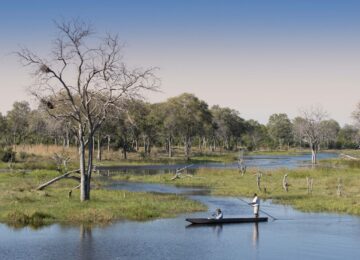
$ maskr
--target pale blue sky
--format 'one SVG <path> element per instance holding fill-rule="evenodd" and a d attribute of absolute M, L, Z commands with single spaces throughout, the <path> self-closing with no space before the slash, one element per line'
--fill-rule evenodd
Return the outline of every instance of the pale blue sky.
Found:
<path fill-rule="evenodd" d="M 156 66 L 160 68 L 158 74 L 162 81 L 162 93 L 153 93 L 147 96 L 150 102 L 162 101 L 169 97 L 186 92 L 193 93 L 211 105 L 217 104 L 238 110 L 245 119 L 255 119 L 265 124 L 272 113 L 287 113 L 291 119 L 297 115 L 299 110 L 314 105 L 319 105 L 329 112 L 330 116 L 342 124 L 351 122 L 350 115 L 360 98 L 360 1 L 334 0 L 284 0 L 280 1 L 264 0 L 237 1 L 233 0 L 217 1 L 213 0 L 163 1 L 138 0 L 126 1 L 88 1 L 2 0 L 0 4 L 0 104 L 0 111 L 4 113 L 11 108 L 12 103 L 17 100 L 31 100 L 24 89 L 32 82 L 27 70 L 21 67 L 16 58 L 8 53 L 18 50 L 20 46 L 26 46 L 39 53 L 48 53 L 51 41 L 57 34 L 51 21 L 78 17 L 93 24 L 99 33 L 111 32 L 118 33 L 126 45 L 124 52 L 125 58 L 132 66 Z"/>

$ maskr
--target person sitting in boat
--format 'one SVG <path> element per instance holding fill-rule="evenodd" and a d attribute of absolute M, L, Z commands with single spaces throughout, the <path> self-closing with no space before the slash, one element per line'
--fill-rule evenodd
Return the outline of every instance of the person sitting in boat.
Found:
<path fill-rule="evenodd" d="M 256 193 L 254 193 L 254 197 L 252 202 L 249 204 L 253 206 L 254 212 L 255 217 L 257 218 L 259 215 L 260 201 Z"/>
<path fill-rule="evenodd" d="M 222 219 L 223 218 L 223 214 L 220 208 L 217 208 L 214 214 L 213 215 L 214 218 L 217 219 Z"/>

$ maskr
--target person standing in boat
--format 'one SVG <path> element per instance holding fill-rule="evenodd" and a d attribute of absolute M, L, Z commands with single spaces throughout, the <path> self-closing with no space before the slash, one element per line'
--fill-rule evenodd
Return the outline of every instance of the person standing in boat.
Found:
<path fill-rule="evenodd" d="M 260 201 L 256 193 L 254 193 L 254 197 L 252 202 L 249 204 L 253 206 L 254 212 L 255 217 L 257 218 L 259 215 Z"/>

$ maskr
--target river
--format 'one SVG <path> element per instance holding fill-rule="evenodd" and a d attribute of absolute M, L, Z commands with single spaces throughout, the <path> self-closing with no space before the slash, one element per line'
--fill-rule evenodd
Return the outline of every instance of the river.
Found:
<path fill-rule="evenodd" d="M 236 198 L 209 196 L 204 190 L 142 183 L 134 184 L 118 182 L 111 185 L 111 189 L 125 189 L 135 191 L 151 191 L 168 193 L 185 194 L 208 205 L 210 211 L 177 216 L 176 218 L 152 220 L 144 222 L 120 221 L 107 226 L 86 226 L 82 225 L 74 226 L 56 224 L 35 229 L 29 227 L 15 228 L 0 223 L 0 259 L 183 259 L 313 259 L 357 259 L 360 254 L 360 248 L 357 243 L 360 238 L 360 218 L 355 216 L 331 214 L 302 213 L 288 206 L 275 204 L 270 201 L 262 201 L 261 209 L 271 215 L 276 216 L 277 220 L 269 218 L 269 222 L 256 224 L 236 224 L 194 227 L 185 221 L 185 217 L 208 217 L 218 206 L 222 209 L 225 217 L 242 216 L 248 216 L 252 215 L 252 209 L 242 201 Z"/>

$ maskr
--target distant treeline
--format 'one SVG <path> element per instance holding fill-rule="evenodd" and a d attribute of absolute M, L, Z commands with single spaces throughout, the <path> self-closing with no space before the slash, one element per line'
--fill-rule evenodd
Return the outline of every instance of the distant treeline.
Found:
<path fill-rule="evenodd" d="M 122 149 L 125 157 L 127 151 L 138 151 L 140 147 L 145 156 L 151 153 L 152 147 L 163 147 L 169 157 L 173 156 L 173 146 L 183 147 L 185 156 L 189 158 L 192 147 L 196 146 L 201 151 L 227 150 L 232 151 L 241 147 L 249 150 L 268 149 L 287 149 L 291 147 L 307 147 L 308 145 L 301 130 L 304 118 L 298 117 L 291 120 L 285 113 L 270 115 L 267 125 L 261 124 L 254 119 L 246 120 L 241 117 L 239 112 L 233 109 L 216 105 L 209 108 L 208 104 L 192 94 L 185 93 L 179 96 L 170 98 L 165 102 L 152 104 L 139 99 L 122 100 L 121 106 L 115 107 L 108 111 L 107 119 L 95 135 L 95 143 L 106 149 Z M 12 109 L 5 115 L 0 114 L 0 140 L 2 147 L 9 146 L 13 144 L 54 144 L 68 146 L 77 144 L 76 133 L 72 132 L 71 122 L 51 117 L 41 103 L 37 109 L 32 110 L 26 101 L 14 103 Z M 359 144 L 359 131 L 354 125 L 345 125 L 342 129 L 336 120 L 329 119 L 320 121 L 321 133 L 320 148 L 331 149 L 357 148 Z"/>

